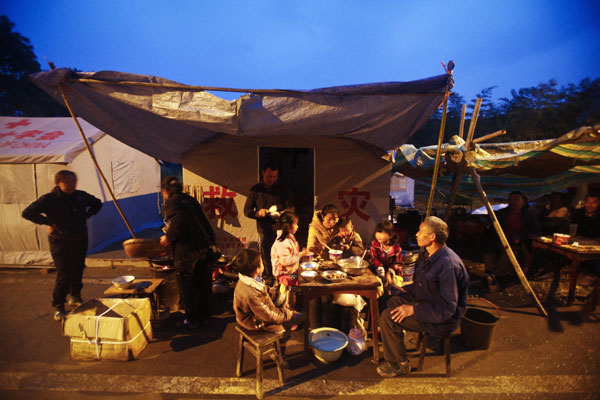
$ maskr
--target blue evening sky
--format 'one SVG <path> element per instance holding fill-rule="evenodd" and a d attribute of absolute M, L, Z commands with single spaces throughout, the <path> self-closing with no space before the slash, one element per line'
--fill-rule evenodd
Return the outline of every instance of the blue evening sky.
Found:
<path fill-rule="evenodd" d="M 600 1 L 556 0 L 399 1 L 351 0 L 278 0 L 212 1 L 94 0 L 63 1 L 0 0 L 0 14 L 6 14 L 15 25 L 15 30 L 31 40 L 43 70 L 48 68 L 44 56 L 60 67 L 72 67 L 84 71 L 112 70 L 159 76 L 186 84 L 227 87 L 304 89 L 371 82 L 415 80 L 444 73 L 440 61 L 455 60 L 455 91 L 469 100 L 485 87 L 496 86 L 494 97 L 508 96 L 511 89 L 534 86 L 555 78 L 561 86 L 578 82 L 585 77 L 600 78 Z M 239 94 L 219 95 L 225 98 L 235 98 Z"/>

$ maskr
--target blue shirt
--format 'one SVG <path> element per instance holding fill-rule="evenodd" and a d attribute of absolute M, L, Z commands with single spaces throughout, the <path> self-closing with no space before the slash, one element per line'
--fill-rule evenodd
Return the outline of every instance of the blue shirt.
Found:
<path fill-rule="evenodd" d="M 457 328 L 466 309 L 469 280 L 469 276 L 459 256 L 451 249 L 445 245 L 428 258 L 425 252 L 417 260 L 413 284 L 404 287 L 414 304 L 414 318 L 424 326 L 429 333 L 436 334 L 448 334 Z"/>

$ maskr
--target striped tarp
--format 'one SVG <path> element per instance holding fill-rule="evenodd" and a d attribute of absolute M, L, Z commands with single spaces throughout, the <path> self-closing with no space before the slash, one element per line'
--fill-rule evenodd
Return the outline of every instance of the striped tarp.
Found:
<path fill-rule="evenodd" d="M 476 145 L 473 153 L 474 159 L 471 165 L 475 167 L 481 177 L 483 187 L 489 197 L 504 198 L 513 190 L 520 190 L 532 199 L 548 193 L 583 184 L 600 181 L 600 124 L 592 127 L 580 127 L 556 139 Z M 394 162 L 393 171 L 401 173 L 422 183 L 431 184 L 435 161 L 436 146 L 429 146 L 418 149 L 411 145 L 403 145 L 395 150 L 393 156 Z M 464 140 L 455 135 L 450 142 L 442 145 L 442 157 L 437 185 L 439 190 L 448 193 L 452 185 L 452 180 L 455 172 L 460 169 L 460 161 L 466 149 Z M 463 174 L 458 192 L 469 195 L 478 195 L 469 174 Z"/>

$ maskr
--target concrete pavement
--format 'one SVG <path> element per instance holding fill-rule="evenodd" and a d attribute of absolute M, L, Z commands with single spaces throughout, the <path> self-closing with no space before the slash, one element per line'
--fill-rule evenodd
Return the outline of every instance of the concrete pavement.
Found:
<path fill-rule="evenodd" d="M 335 363 L 326 366 L 302 358 L 302 332 L 294 332 L 286 350 L 291 368 L 285 371 L 287 386 L 278 389 L 277 374 L 271 363 L 266 363 L 265 382 L 268 398 L 395 398 L 399 395 L 422 398 L 478 398 L 600 399 L 600 340 L 597 313 L 584 318 L 580 312 L 585 299 L 579 296 L 571 307 L 564 306 L 561 293 L 565 290 L 567 277 L 563 276 L 552 302 L 547 302 L 552 317 L 548 319 L 541 317 L 521 288 L 516 286 L 486 296 L 500 307 L 502 317 L 496 326 L 492 347 L 488 350 L 472 350 L 465 347 L 458 334 L 452 338 L 452 378 L 444 377 L 444 358 L 430 350 L 426 358 L 424 371 L 403 378 L 383 379 L 378 376 L 372 363 L 370 350 L 358 357 L 346 353 Z M 0 334 L 0 398 L 88 399 L 135 398 L 177 399 L 184 398 L 254 398 L 253 357 L 247 357 L 244 376 L 235 378 L 237 343 L 231 306 L 231 293 L 215 296 L 215 315 L 209 328 L 192 331 L 183 329 L 170 322 L 154 332 L 154 339 L 136 360 L 128 362 L 104 361 L 72 361 L 69 356 L 69 338 L 61 336 L 60 324 L 53 320 L 50 303 L 54 274 L 30 270 L 2 270 L 0 274 L 0 307 L 2 318 Z M 113 277 L 126 274 L 142 277 L 150 277 L 149 268 L 116 264 L 109 267 L 86 268 L 83 294 L 85 298 L 101 297 Z M 548 278 L 531 283 L 544 298 L 550 288 Z M 411 335 L 408 347 L 414 347 L 415 337 Z M 478 306 L 489 307 L 485 302 L 475 301 Z M 414 355 L 411 363 L 416 366 Z"/>

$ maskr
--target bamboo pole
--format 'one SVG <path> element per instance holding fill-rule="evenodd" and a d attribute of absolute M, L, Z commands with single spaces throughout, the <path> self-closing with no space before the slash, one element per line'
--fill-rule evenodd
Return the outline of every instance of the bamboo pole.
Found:
<path fill-rule="evenodd" d="M 538 310 L 543 316 L 548 317 L 548 315 L 546 311 L 535 294 L 529 283 L 518 262 L 495 214 L 491 206 L 486 194 L 481 185 L 480 178 L 474 167 L 470 166 L 468 169 L 479 194 L 487 210 L 488 214 L 499 237 L 503 247 L 521 283 L 534 302 Z"/>
<path fill-rule="evenodd" d="M 475 144 L 494 138 L 500 136 L 504 135 L 508 132 L 505 130 L 500 130 L 483 136 L 473 140 L 472 143 Z"/>
<path fill-rule="evenodd" d="M 466 151 L 470 150 L 472 140 L 473 140 L 474 133 L 476 124 L 477 124 L 478 116 L 482 100 L 482 98 L 478 97 L 480 98 L 477 98 L 472 117 L 470 123 L 465 148 L 468 150 Z"/>
<path fill-rule="evenodd" d="M 438 174 L 441 155 L 441 151 L 445 128 L 447 111 L 449 92 L 450 88 L 447 85 L 445 93 L 443 111 L 439 134 L 437 147 L 435 164 L 434 171 L 432 179 L 431 187 L 426 211 L 426 218 L 430 216 L 433 203 Z"/>
<path fill-rule="evenodd" d="M 454 173 L 451 191 L 449 196 L 447 205 L 444 217 L 445 223 L 449 220 L 452 208 L 454 204 L 458 190 L 459 185 L 461 180 L 464 173 L 463 169 L 464 159 L 464 154 L 462 159 L 461 164 L 458 171 Z"/>
<path fill-rule="evenodd" d="M 106 186 L 116 207 L 118 211 L 125 223 L 132 237 L 136 238 L 132 228 L 129 223 L 120 207 L 114 194 L 105 176 L 100 168 L 94 155 L 91 150 L 89 143 L 70 105 L 66 95 L 62 86 L 62 84 L 59 84 L 59 89 L 66 106 L 72 117 L 82 137 L 82 139 L 91 158 L 94 164 L 96 169 L 100 175 Z"/>
<path fill-rule="evenodd" d="M 206 86 L 196 86 L 190 85 L 147 82 L 129 81 L 107 81 L 95 79 L 83 78 L 68 78 L 66 82 L 94 83 L 92 84 L 116 85 L 135 86 L 194 91 L 215 91 L 234 92 L 264 94 L 300 94 L 304 95 L 311 94 L 315 94 L 337 96 L 344 96 L 339 93 L 315 93 L 310 91 L 306 91 L 287 89 L 255 89 L 229 88 Z M 392 96 L 439 96 L 441 93 L 429 92 L 423 93 L 361 93 L 356 95 L 365 96 L 379 96 L 383 95 Z"/>
<path fill-rule="evenodd" d="M 466 104 L 463 104 L 462 107 L 461 117 L 459 131 L 459 136 L 462 140 L 464 133 L 464 128 L 466 112 Z"/>

